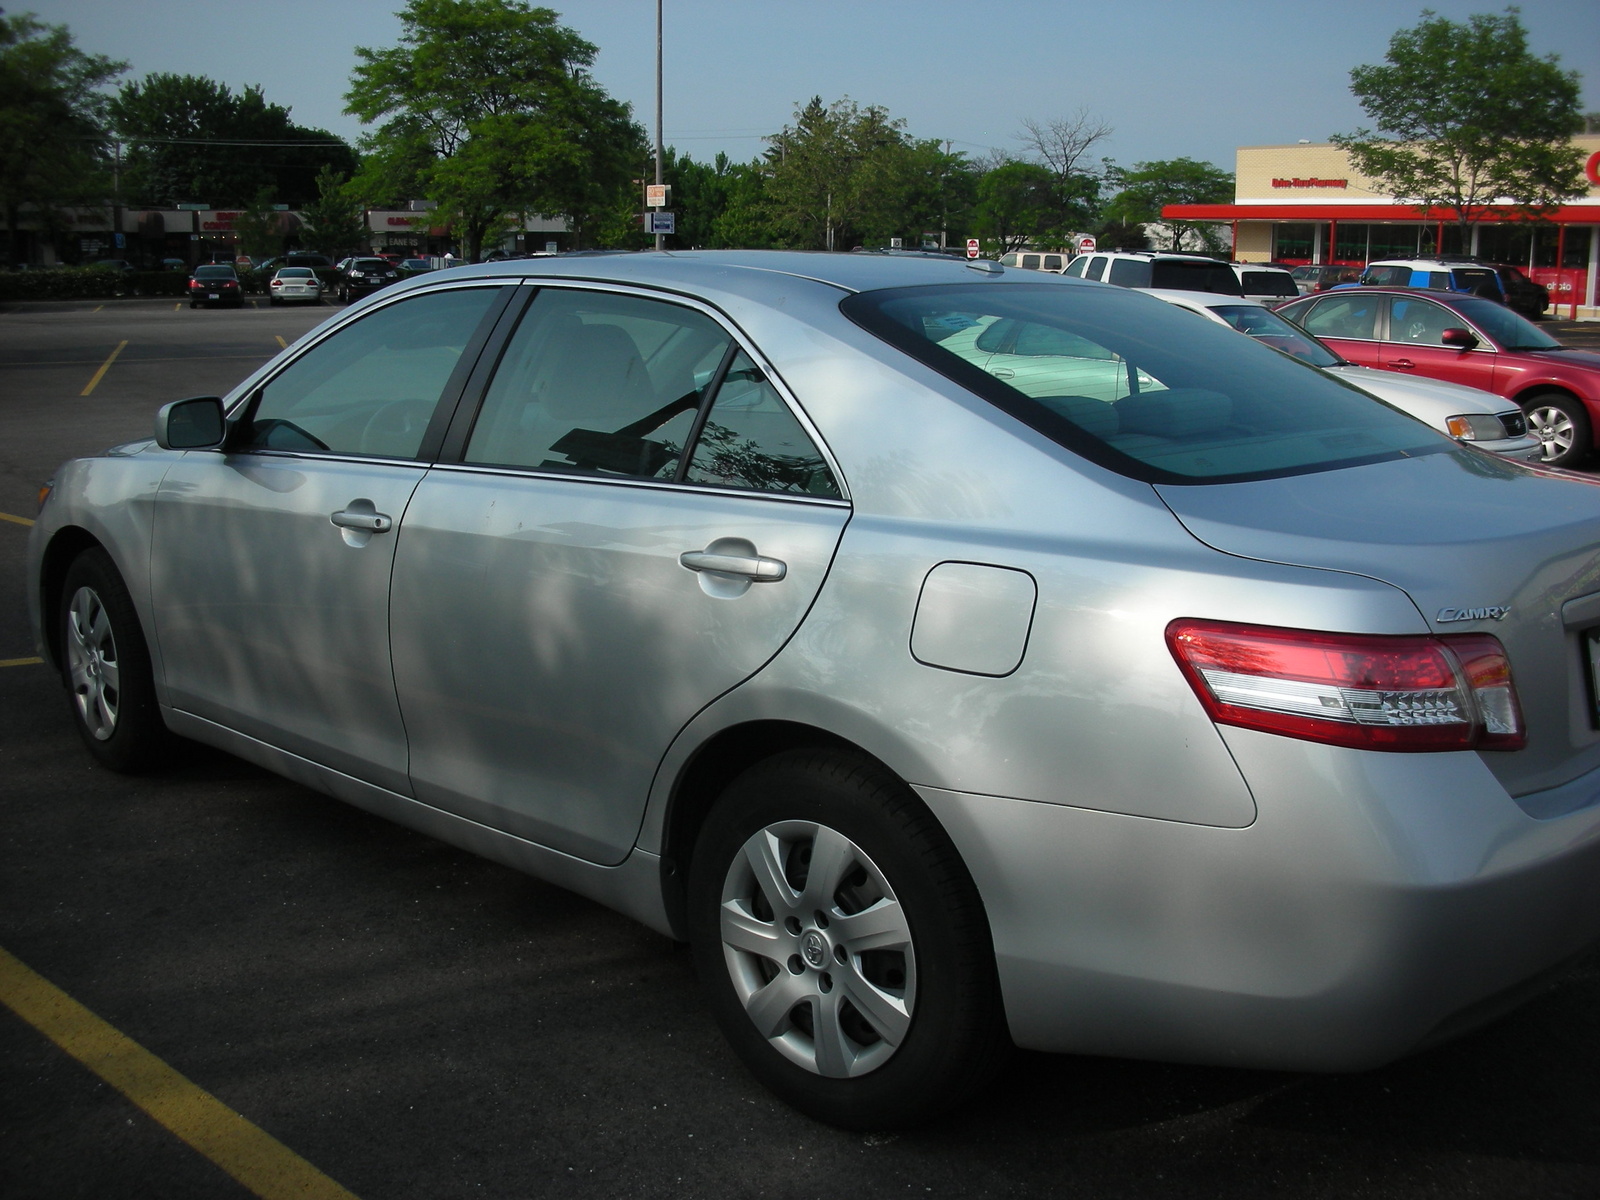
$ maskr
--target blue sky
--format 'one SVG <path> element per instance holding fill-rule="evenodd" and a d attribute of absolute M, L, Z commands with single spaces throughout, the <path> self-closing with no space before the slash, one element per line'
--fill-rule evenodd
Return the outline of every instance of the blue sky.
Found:
<path fill-rule="evenodd" d="M 1017 152 L 1021 120 L 1068 117 L 1086 109 L 1115 130 L 1099 151 L 1121 163 L 1189 156 L 1232 170 L 1235 146 L 1322 140 L 1363 123 L 1347 87 L 1350 67 L 1381 60 L 1391 33 L 1416 22 L 1424 5 L 1369 0 L 1133 0 L 1090 4 L 1065 0 L 921 0 L 916 4 L 834 0 L 665 0 L 665 141 L 700 160 L 720 152 L 748 161 L 812 94 L 884 106 L 916 136 L 945 139 L 977 158 L 994 148 Z M 341 111 L 357 44 L 379 49 L 398 42 L 397 0 L 8 0 L 5 10 L 68 25 L 80 47 L 130 61 L 130 78 L 154 71 L 208 75 L 238 89 L 254 82 L 300 122 L 355 139 L 362 127 Z M 600 49 L 593 73 L 654 132 L 655 0 L 592 0 L 550 7 Z M 1521 14 L 1535 54 L 1559 53 L 1563 66 L 1583 73 L 1585 110 L 1600 111 L 1600 4 L 1593 0 L 1523 0 Z M 1426 6 L 1452 19 L 1503 8 L 1494 3 L 1433 0 Z"/>

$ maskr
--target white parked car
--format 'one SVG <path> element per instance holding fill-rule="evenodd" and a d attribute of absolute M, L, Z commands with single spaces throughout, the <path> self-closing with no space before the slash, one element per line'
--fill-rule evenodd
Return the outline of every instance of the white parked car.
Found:
<path fill-rule="evenodd" d="M 311 267 L 284 267 L 276 271 L 269 283 L 269 301 L 273 306 L 290 301 L 321 303 L 323 286 Z"/>
<path fill-rule="evenodd" d="M 1542 461 L 1546 452 L 1542 442 L 1527 432 L 1526 416 L 1518 405 L 1485 390 L 1434 379 L 1403 375 L 1351 364 L 1314 337 L 1258 300 L 1184 291 L 1151 290 L 1152 295 L 1230 326 L 1328 372 L 1453 437 L 1486 450 L 1527 461 Z"/>

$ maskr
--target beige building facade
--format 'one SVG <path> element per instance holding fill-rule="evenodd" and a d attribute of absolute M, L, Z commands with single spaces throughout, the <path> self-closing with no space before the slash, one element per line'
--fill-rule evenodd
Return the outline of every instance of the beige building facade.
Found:
<path fill-rule="evenodd" d="M 1242 261 L 1274 261 L 1288 264 L 1331 263 L 1360 267 L 1374 261 L 1458 253 L 1516 266 L 1550 290 L 1553 311 L 1565 317 L 1600 319 L 1596 293 L 1600 266 L 1600 135 L 1584 135 L 1572 140 L 1584 156 L 1588 192 L 1533 221 L 1514 213 L 1487 211 L 1472 225 L 1465 243 L 1453 209 L 1425 209 L 1397 200 L 1352 166 L 1343 150 L 1329 144 L 1305 144 L 1241 147 L 1236 153 L 1236 197 L 1231 205 L 1171 205 L 1162 211 L 1165 218 L 1225 222 L 1231 225 L 1235 258 Z"/>

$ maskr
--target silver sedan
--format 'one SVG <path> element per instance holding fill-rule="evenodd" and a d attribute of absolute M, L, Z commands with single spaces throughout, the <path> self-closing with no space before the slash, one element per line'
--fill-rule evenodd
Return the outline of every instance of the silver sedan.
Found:
<path fill-rule="evenodd" d="M 985 1081 L 1008 1047 L 1301 1069 L 1364 1069 L 1489 1020 L 1600 933 L 1600 490 L 1584 479 L 1475 452 L 1292 358 L 1135 291 L 978 263 L 896 256 L 728 253 L 524 259 L 422 276 L 341 312 L 223 397 L 175 401 L 157 416 L 154 438 L 63 465 L 30 537 L 31 611 L 89 753 L 114 770 L 148 769 L 190 739 L 220 747 L 347 801 L 585 894 L 691 944 L 709 1005 L 750 1072 L 803 1111 L 850 1128 L 909 1125 L 954 1105 Z"/>

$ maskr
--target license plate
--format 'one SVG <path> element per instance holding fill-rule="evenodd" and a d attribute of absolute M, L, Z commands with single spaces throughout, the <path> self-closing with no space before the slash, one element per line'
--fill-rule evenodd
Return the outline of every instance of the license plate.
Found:
<path fill-rule="evenodd" d="M 209 299 L 213 300 L 220 299 L 219 294 L 215 293 L 210 293 L 208 296 Z"/>

